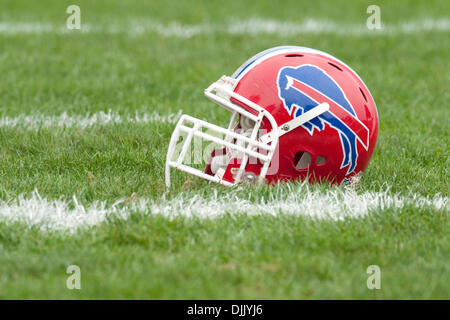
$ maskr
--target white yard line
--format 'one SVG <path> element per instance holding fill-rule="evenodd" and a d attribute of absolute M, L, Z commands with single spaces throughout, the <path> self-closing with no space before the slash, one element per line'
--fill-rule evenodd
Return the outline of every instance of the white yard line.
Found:
<path fill-rule="evenodd" d="M 169 123 L 176 123 L 181 115 L 181 109 L 176 113 L 164 114 L 160 114 L 155 111 L 151 113 L 137 112 L 135 114 L 123 115 L 111 110 L 82 115 L 70 115 L 65 112 L 59 115 L 24 115 L 24 114 L 12 117 L 4 116 L 0 118 L 0 128 L 14 128 L 18 127 L 28 130 L 36 130 L 40 128 L 63 127 L 69 128 L 73 127 L 80 128 L 85 128 L 93 126 L 100 126 L 125 123 L 131 124 L 152 123 L 156 122 Z"/>
<path fill-rule="evenodd" d="M 280 36 L 291 36 L 305 34 L 335 34 L 351 36 L 370 35 L 409 34 L 427 31 L 446 32 L 450 31 L 450 17 L 445 17 L 406 21 L 395 23 L 386 23 L 381 30 L 368 30 L 363 19 L 358 23 L 341 23 L 327 20 L 313 19 L 307 19 L 298 22 L 292 21 L 286 21 L 254 17 L 247 19 L 231 19 L 223 23 L 203 23 L 187 25 L 175 21 L 166 23 L 149 20 L 134 21 L 120 25 L 113 24 L 109 25 L 99 25 L 87 23 L 83 23 L 80 30 L 68 30 L 64 24 L 58 25 L 49 23 L 31 22 L 0 22 L 0 34 L 14 35 L 19 34 L 39 34 L 52 33 L 56 34 L 81 33 L 121 34 L 139 35 L 149 33 L 157 34 L 163 37 L 173 37 L 188 38 L 198 35 L 222 33 L 232 35 L 249 35 L 272 34 Z"/>
<path fill-rule="evenodd" d="M 95 202 L 86 206 L 79 203 L 74 195 L 72 201 L 54 200 L 49 200 L 42 197 L 36 191 L 29 197 L 22 196 L 10 201 L 0 201 L 0 221 L 7 224 L 20 223 L 45 231 L 62 231 L 70 234 L 77 230 L 99 225 L 107 221 L 107 216 L 115 216 L 121 219 L 126 219 L 130 214 L 138 212 L 150 215 L 160 215 L 170 219 L 176 217 L 217 218 L 227 214 L 233 215 L 242 214 L 251 216 L 258 215 L 265 215 L 278 216 L 284 215 L 305 216 L 317 219 L 327 219 L 340 220 L 346 218 L 354 218 L 363 217 L 372 212 L 393 209 L 399 210 L 407 206 L 412 206 L 416 208 L 433 208 L 449 212 L 448 197 L 438 195 L 428 198 L 412 194 L 402 196 L 384 192 L 367 192 L 360 194 L 351 189 L 330 189 L 326 191 L 311 191 L 306 184 L 291 188 L 281 188 L 275 185 L 270 197 L 266 199 L 256 196 L 259 200 L 251 201 L 240 196 L 239 188 L 232 190 L 224 195 L 219 195 L 214 192 L 208 196 L 189 196 L 181 194 L 173 199 L 169 200 L 162 197 L 156 200 L 140 199 L 128 202 L 120 199 L 114 205 L 108 206 L 103 202 Z"/>

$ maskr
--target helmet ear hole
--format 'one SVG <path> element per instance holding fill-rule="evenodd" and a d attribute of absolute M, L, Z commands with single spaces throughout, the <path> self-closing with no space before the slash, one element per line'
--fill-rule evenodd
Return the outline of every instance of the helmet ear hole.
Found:
<path fill-rule="evenodd" d="M 311 163 L 312 159 L 312 158 L 311 154 L 305 151 L 299 151 L 295 154 L 294 159 L 294 165 L 296 168 L 297 169 L 307 169 Z"/>

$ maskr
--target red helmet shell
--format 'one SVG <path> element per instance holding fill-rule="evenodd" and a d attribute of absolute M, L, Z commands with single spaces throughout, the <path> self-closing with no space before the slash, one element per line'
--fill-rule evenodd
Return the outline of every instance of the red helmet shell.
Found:
<path fill-rule="evenodd" d="M 365 170 L 374 152 L 378 134 L 378 117 L 375 103 L 368 89 L 356 73 L 341 61 L 323 52 L 302 47 L 291 47 L 288 49 L 268 50 L 269 53 L 257 55 L 235 72 L 235 78 L 239 80 L 233 91 L 266 109 L 280 126 L 320 103 L 325 102 L 330 103 L 330 110 L 322 115 L 280 137 L 276 152 L 266 177 L 267 181 L 306 179 L 313 181 L 327 181 L 340 184 L 345 178 L 349 178 Z M 258 164 L 249 165 L 245 170 L 259 174 Z M 268 121 L 263 121 L 263 130 L 272 131 Z M 298 160 L 305 156 L 307 164 L 299 167 Z M 239 164 L 230 164 L 226 176 L 231 177 L 229 170 Z M 251 108 L 237 101 L 233 101 L 252 112 Z"/>

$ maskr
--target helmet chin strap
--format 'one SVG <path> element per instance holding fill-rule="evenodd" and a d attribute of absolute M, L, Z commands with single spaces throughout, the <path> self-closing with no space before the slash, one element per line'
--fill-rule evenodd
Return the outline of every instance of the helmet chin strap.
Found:
<path fill-rule="evenodd" d="M 291 131 L 320 115 L 329 110 L 329 103 L 321 103 L 315 107 L 299 116 L 285 123 L 278 128 L 278 133 L 279 137 Z M 261 142 L 266 143 L 270 142 L 272 140 L 272 136 L 270 132 L 260 138 Z"/>

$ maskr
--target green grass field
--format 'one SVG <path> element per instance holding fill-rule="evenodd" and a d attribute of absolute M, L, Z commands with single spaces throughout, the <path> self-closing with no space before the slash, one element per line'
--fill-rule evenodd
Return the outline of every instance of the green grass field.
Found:
<path fill-rule="evenodd" d="M 72 1 L 25 1 L 1 0 L 0 7 L 0 298 L 129 299 L 232 299 L 412 299 L 450 299 L 449 157 L 450 117 L 450 3 L 439 1 L 370 2 L 366 1 L 184 1 L 76 1 L 81 9 L 81 30 L 66 31 L 67 7 Z M 315 48 L 336 56 L 357 71 L 373 94 L 381 122 L 376 152 L 354 196 L 382 193 L 410 199 L 414 195 L 426 199 L 441 199 L 441 207 L 411 201 L 400 207 L 376 208 L 363 215 L 338 219 L 314 219 L 305 214 L 284 214 L 281 208 L 275 214 L 248 215 L 245 209 L 227 209 L 226 199 L 247 199 L 247 205 L 288 201 L 292 192 L 320 197 L 332 193 L 347 195 L 343 187 L 278 185 L 271 187 L 238 187 L 227 189 L 174 172 L 172 189 L 164 196 L 164 162 L 174 123 L 170 121 L 127 122 L 57 125 L 54 119 L 47 125 L 40 121 L 45 117 L 88 117 L 109 110 L 121 118 L 147 114 L 167 115 L 181 111 L 225 126 L 229 114 L 203 97 L 203 89 L 224 74 L 229 75 L 254 53 L 279 45 L 297 45 Z M 126 218 L 111 214 L 100 224 L 68 230 L 44 230 L 31 218 L 47 211 L 38 206 L 56 200 L 67 204 L 67 210 L 75 210 L 74 196 L 84 208 L 99 206 L 109 208 L 121 198 L 120 210 L 129 214 Z M 199 196 L 207 207 L 213 193 L 225 213 L 214 218 L 183 215 L 183 209 L 170 207 L 173 200 L 181 201 L 180 207 L 189 206 L 189 200 Z M 365 31 L 368 4 L 379 4 L 385 31 Z M 303 32 L 283 32 L 286 24 L 301 24 L 308 19 L 335 23 L 335 31 L 313 26 Z M 377 264 L 382 271 L 381 290 L 368 290 L 366 268 Z M 66 268 L 72 264 L 81 268 L 81 290 L 68 290 Z M 19 207 L 36 192 L 46 201 Z M 151 203 L 143 208 L 128 206 L 141 200 Z M 169 211 L 166 215 L 154 214 L 163 206 Z M 21 222 L 10 218 L 17 212 L 23 215 Z M 277 25 L 264 31 L 265 21 Z"/>

